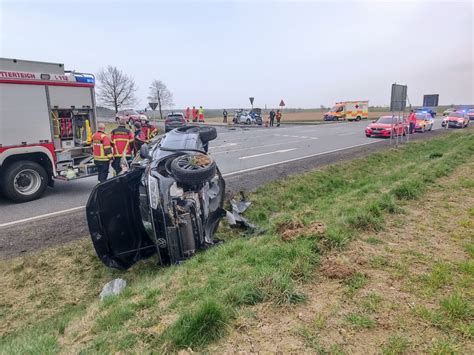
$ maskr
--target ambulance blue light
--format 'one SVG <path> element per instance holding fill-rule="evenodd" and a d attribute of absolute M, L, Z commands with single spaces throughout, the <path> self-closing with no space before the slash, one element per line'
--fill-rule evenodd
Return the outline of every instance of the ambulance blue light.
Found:
<path fill-rule="evenodd" d="M 91 76 L 80 76 L 76 75 L 75 78 L 77 82 L 86 83 L 95 83 L 95 78 Z"/>

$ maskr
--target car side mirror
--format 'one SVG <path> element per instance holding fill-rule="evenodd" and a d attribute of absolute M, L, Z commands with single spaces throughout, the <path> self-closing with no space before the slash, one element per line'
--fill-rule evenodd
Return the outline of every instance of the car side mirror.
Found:
<path fill-rule="evenodd" d="M 140 152 L 139 154 L 142 159 L 146 159 L 150 158 L 150 154 L 149 149 L 147 144 L 143 144 L 140 148 Z"/>

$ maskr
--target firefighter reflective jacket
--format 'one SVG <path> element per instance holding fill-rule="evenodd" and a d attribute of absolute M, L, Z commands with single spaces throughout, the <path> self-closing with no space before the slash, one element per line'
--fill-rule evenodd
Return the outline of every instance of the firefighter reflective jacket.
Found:
<path fill-rule="evenodd" d="M 131 157 L 134 137 L 131 131 L 123 126 L 120 126 L 111 131 L 111 138 L 113 147 L 113 151 L 114 157 L 121 157 L 125 154 L 125 157 Z"/>
<path fill-rule="evenodd" d="M 157 135 L 158 131 L 159 130 L 155 127 L 152 127 L 154 126 L 147 124 L 149 125 L 143 125 L 141 129 L 145 137 L 146 142 L 148 143 Z"/>
<path fill-rule="evenodd" d="M 98 131 L 92 136 L 93 152 L 93 156 L 95 161 L 109 161 L 112 157 L 112 151 L 110 139 L 108 137 L 104 132 Z"/>

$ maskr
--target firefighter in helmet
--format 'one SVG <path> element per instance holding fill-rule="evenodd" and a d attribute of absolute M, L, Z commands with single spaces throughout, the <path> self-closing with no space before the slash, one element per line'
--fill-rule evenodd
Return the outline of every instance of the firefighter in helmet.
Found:
<path fill-rule="evenodd" d="M 97 168 L 98 174 L 98 179 L 100 183 L 106 180 L 109 172 L 110 161 L 113 155 L 112 152 L 111 142 L 109 138 L 105 133 L 105 125 L 102 123 L 98 123 L 98 130 L 92 137 L 92 141 L 94 162 Z"/>
<path fill-rule="evenodd" d="M 126 122 L 125 118 L 120 118 L 118 127 L 111 131 L 111 138 L 113 149 L 113 159 L 112 166 L 117 176 L 122 170 L 122 166 L 121 162 L 122 158 L 129 162 L 132 157 L 132 153 L 134 137 L 133 133 L 128 129 L 126 127 L 127 122 Z"/>

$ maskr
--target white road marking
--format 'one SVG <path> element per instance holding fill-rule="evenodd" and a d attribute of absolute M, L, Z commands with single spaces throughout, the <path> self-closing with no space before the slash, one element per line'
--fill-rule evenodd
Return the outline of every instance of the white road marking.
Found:
<path fill-rule="evenodd" d="M 221 176 L 226 177 L 237 175 L 242 173 L 254 171 L 278 165 L 296 161 L 304 159 L 318 156 L 332 153 L 345 150 L 380 142 L 381 141 L 373 141 L 369 142 L 360 144 L 328 151 L 323 152 L 304 156 L 296 158 L 263 165 L 251 168 L 239 170 L 234 172 L 226 173 Z"/>
<path fill-rule="evenodd" d="M 282 137 L 296 138 L 305 139 L 310 139 L 315 140 L 319 139 L 319 137 L 315 137 L 301 136 L 292 135 L 282 134 L 275 134 L 275 136 Z"/>
<path fill-rule="evenodd" d="M 284 153 L 298 149 L 296 148 L 290 148 L 292 149 L 287 149 L 274 151 L 270 152 L 264 153 L 248 156 L 240 157 L 239 160 L 248 159 L 262 156 L 269 155 L 277 153 Z"/>
<path fill-rule="evenodd" d="M 253 150 L 259 148 L 263 148 L 280 145 L 295 143 L 301 142 L 301 140 L 295 140 L 291 141 L 281 142 L 264 145 L 258 146 L 249 146 L 245 148 L 241 148 L 237 149 L 227 150 L 216 152 L 212 152 L 212 155 L 223 154 L 225 154 L 233 152 L 248 150 Z"/>
<path fill-rule="evenodd" d="M 237 143 L 227 143 L 217 146 L 213 146 L 209 148 L 210 150 L 218 148 L 229 147 L 235 146 L 239 144 Z"/>
<path fill-rule="evenodd" d="M 1 224 L 0 223 L 0 228 L 28 222 L 49 217 L 52 217 L 60 215 L 67 213 L 81 210 L 85 209 L 85 206 L 80 206 L 78 207 L 70 208 L 65 210 L 49 213 L 32 217 L 14 221 Z"/>

